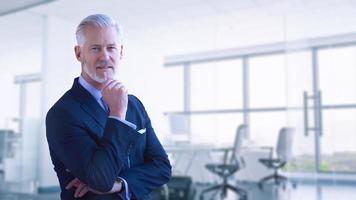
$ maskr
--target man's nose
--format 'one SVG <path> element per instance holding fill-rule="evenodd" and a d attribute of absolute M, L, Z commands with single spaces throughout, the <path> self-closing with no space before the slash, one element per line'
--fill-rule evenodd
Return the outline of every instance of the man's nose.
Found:
<path fill-rule="evenodd" d="M 109 52 L 108 51 L 104 49 L 104 50 L 101 51 L 100 59 L 103 60 L 108 60 L 109 58 Z"/>

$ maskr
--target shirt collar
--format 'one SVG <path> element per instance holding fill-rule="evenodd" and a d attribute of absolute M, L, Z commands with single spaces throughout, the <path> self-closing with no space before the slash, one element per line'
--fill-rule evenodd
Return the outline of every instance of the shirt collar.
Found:
<path fill-rule="evenodd" d="M 102 98 L 102 96 L 101 91 L 93 86 L 85 80 L 82 76 L 83 75 L 81 75 L 78 80 L 81 85 L 98 101 Z"/>

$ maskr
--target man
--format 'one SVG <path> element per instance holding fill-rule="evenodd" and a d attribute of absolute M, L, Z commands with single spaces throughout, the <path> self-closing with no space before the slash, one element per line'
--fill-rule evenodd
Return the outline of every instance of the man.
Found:
<path fill-rule="evenodd" d="M 75 49 L 76 58 L 81 64 L 82 69 L 80 77 L 75 79 L 72 88 L 65 93 L 53 106 L 47 113 L 46 122 L 46 132 L 52 161 L 60 183 L 62 200 L 81 198 L 90 200 L 121 199 L 148 199 L 152 190 L 168 182 L 171 175 L 171 167 L 168 158 L 153 129 L 149 118 L 142 103 L 134 95 L 128 95 L 125 86 L 113 78 L 118 68 L 118 64 L 122 57 L 123 49 L 121 41 L 122 36 L 118 24 L 108 16 L 101 14 L 87 16 L 78 26 L 76 33 L 77 45 Z"/>

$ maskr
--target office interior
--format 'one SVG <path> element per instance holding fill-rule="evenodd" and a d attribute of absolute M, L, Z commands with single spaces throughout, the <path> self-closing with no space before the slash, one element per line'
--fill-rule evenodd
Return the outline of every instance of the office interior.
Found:
<path fill-rule="evenodd" d="M 122 25 L 124 32 L 124 55 L 116 78 L 124 82 L 130 93 L 134 94 L 142 100 L 149 114 L 157 135 L 167 151 L 172 165 L 172 181 L 189 181 L 188 190 L 182 189 L 182 196 L 175 198 L 174 183 L 163 186 L 154 199 L 182 199 L 317 200 L 354 199 L 356 194 L 356 0 L 350 0 L 190 0 L 152 1 L 134 0 L 130 1 L 58 0 L 25 0 L 2 2 L 0 8 L 0 38 L 2 49 L 0 56 L 0 85 L 1 89 L 0 120 L 0 199 L 60 199 L 58 181 L 50 159 L 45 133 L 44 119 L 47 111 L 60 96 L 71 87 L 74 78 L 80 75 L 80 65 L 74 57 L 75 28 L 82 18 L 94 13 L 103 13 L 113 16 Z M 206 189 L 222 183 L 228 184 L 237 190 L 224 185 L 210 192 Z M 276 173 L 269 180 L 260 180 Z"/>

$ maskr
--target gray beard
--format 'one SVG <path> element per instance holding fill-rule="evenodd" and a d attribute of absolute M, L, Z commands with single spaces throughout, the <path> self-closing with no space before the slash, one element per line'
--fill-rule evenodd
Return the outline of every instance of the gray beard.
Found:
<path fill-rule="evenodd" d="M 107 81 L 107 80 L 106 78 L 102 78 L 98 77 L 96 73 L 94 72 L 95 73 L 91 73 L 91 72 L 85 64 L 84 63 L 83 68 L 86 74 L 88 74 L 89 77 L 93 80 L 99 83 L 103 83 Z"/>

